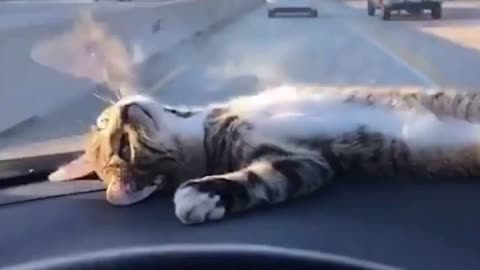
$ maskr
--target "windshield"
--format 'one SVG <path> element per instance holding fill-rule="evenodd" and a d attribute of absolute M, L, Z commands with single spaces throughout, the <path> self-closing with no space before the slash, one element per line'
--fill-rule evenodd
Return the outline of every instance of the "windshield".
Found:
<path fill-rule="evenodd" d="M 478 29 L 475 23 L 478 11 L 476 1 L 445 3 L 447 17 L 441 20 L 429 18 L 427 7 L 406 7 L 404 13 L 391 19 L 380 16 L 377 1 L 368 1 L 368 9 L 372 8 L 380 18 L 372 18 L 363 14 L 365 5 L 362 1 L 277 1 L 267 2 L 252 0 L 239 2 L 233 5 L 224 2 L 205 4 L 200 1 L 131 1 L 123 3 L 112 1 L 93 1 L 63 2 L 59 1 L 25 2 L 8 1 L 1 4 L 2 36 L 0 78 L 2 89 L 0 100 L 3 114 L 0 118 L 0 148 L 5 160 L 20 153 L 26 156 L 81 150 L 81 140 L 103 110 L 122 95 L 141 93 L 153 96 L 163 104 L 196 106 L 225 101 L 235 96 L 252 94 L 273 86 L 292 85 L 303 85 L 327 88 L 369 88 L 373 90 L 400 88 L 415 89 L 438 88 L 457 88 L 467 91 L 476 89 L 478 77 L 474 67 L 477 63 Z M 292 17 L 289 11 L 298 11 L 305 14 Z M 55 140 L 69 140 L 69 143 L 57 144 Z M 271 19 L 276 11 L 281 18 Z M 24 147 L 32 143 L 37 143 L 35 147 Z M 396 12 L 391 6 L 392 16 Z"/>
<path fill-rule="evenodd" d="M 317 3 L 323 12 L 321 20 L 290 19 L 284 20 L 267 20 L 260 11 L 253 12 L 258 4 L 251 0 L 235 8 L 222 4 L 212 9 L 191 3 L 192 7 L 177 15 L 187 4 L 169 1 L 120 3 L 99 1 L 94 3 L 27 3 L 14 1 L 2 4 L 2 62 L 0 73 L 3 89 L 1 98 L 3 115 L 0 124 L 2 148 L 28 143 L 81 134 L 86 131 L 106 104 L 104 99 L 112 100 L 112 92 L 97 89 L 105 85 L 104 68 L 99 56 L 93 61 L 86 61 L 96 51 L 92 29 L 103 27 L 123 46 L 128 56 L 118 55 L 125 52 L 105 47 L 109 55 L 104 57 L 117 59 L 116 66 L 129 66 L 119 78 L 106 79 L 111 81 L 132 80 L 133 67 L 138 81 L 138 89 L 154 94 L 165 103 L 196 105 L 222 100 L 240 94 L 248 94 L 271 85 L 297 83 L 326 86 L 364 86 L 376 88 L 397 87 L 459 87 L 470 90 L 476 87 L 476 69 L 463 70 L 464 65 L 473 65 L 478 44 L 476 26 L 470 23 L 476 15 L 475 2 L 448 4 L 449 16 L 446 20 L 436 21 L 424 16 L 403 15 L 388 23 L 363 16 L 364 2 L 357 1 Z M 89 13 L 99 25 L 80 28 L 83 13 Z M 228 18 L 237 13 L 241 18 L 227 24 Z"/>

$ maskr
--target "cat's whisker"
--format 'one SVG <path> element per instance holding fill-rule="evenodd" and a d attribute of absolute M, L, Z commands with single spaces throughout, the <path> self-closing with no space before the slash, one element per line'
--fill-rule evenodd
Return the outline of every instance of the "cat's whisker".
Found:
<path fill-rule="evenodd" d="M 113 105 L 115 102 L 114 100 L 106 98 L 107 97 L 103 97 L 95 93 L 93 93 L 93 97 L 94 96 L 100 100 L 108 104 L 109 104 Z"/>

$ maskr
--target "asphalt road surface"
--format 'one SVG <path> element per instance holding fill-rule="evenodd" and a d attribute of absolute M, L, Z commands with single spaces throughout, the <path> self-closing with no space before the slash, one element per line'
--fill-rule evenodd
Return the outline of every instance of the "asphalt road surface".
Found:
<path fill-rule="evenodd" d="M 132 7 L 132 4 L 119 4 L 115 2 L 104 2 L 93 4 L 89 1 L 85 0 L 59 1 L 48 1 L 41 0 L 37 1 L 4 1 L 0 2 L 0 29 L 2 30 L 50 23 L 73 18 L 78 14 L 78 11 L 84 8 L 92 8 L 97 12 L 117 10 L 124 10 Z"/>
<path fill-rule="evenodd" d="M 97 3 L 92 0 L 4 0 L 0 2 L 0 30 L 10 29 L 20 27 L 30 26 L 50 23 L 73 18 L 77 15 L 79 10 L 86 8 L 91 9 L 98 13 L 105 12 L 120 11 L 136 7 L 168 4 L 185 0 L 138 0 L 134 2 L 119 2 L 115 0 L 99 0 Z"/>

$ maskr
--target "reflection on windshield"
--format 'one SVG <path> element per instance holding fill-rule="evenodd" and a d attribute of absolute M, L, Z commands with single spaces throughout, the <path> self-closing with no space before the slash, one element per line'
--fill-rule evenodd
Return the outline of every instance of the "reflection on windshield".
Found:
<path fill-rule="evenodd" d="M 443 19 L 431 20 L 428 16 L 400 15 L 386 23 L 364 16 L 364 3 L 355 1 L 315 3 L 320 11 L 320 18 L 267 18 L 261 9 L 246 9 L 244 15 L 207 35 L 193 35 L 205 32 L 209 24 L 201 15 L 203 6 L 195 6 L 188 16 L 170 16 L 184 12 L 179 4 L 163 1 L 155 3 L 99 3 L 57 4 L 53 3 L 34 4 L 2 3 L 4 12 L 2 26 L 4 37 L 2 44 L 4 62 L 16 63 L 0 70 L 0 78 L 8 91 L 3 93 L 1 107 L 10 114 L 3 116 L 0 125 L 0 147 L 82 134 L 106 104 L 116 99 L 115 93 L 94 89 L 104 86 L 115 91 L 132 91 L 149 89 L 165 102 L 194 105 L 223 100 L 229 97 L 259 91 L 267 86 L 294 83 L 332 87 L 341 86 L 357 86 L 377 88 L 394 87 L 421 87 L 443 86 L 475 89 L 478 77 L 473 67 L 477 64 L 475 32 L 479 13 L 477 2 L 458 2 L 445 4 Z M 163 85 L 161 91 L 150 88 L 173 73 L 175 78 Z M 149 57 L 141 65 L 132 60 L 138 54 Z M 216 11 L 227 13 L 227 7 L 218 5 Z M 249 1 L 248 5 L 255 6 L 257 1 Z M 127 23 L 125 16 L 136 23 Z M 234 13 L 229 10 L 225 17 Z M 221 20 L 212 16 L 211 20 Z"/>

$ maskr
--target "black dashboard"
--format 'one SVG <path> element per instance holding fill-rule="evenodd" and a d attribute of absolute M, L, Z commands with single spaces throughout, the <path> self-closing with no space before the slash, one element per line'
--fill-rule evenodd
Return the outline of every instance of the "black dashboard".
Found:
<path fill-rule="evenodd" d="M 89 192 L 52 198 L 38 198 L 21 202 L 10 202 L 0 207 L 0 262 L 1 266 L 47 258 L 53 256 L 65 256 L 112 248 L 150 245 L 188 243 L 244 243 L 277 246 L 325 252 L 383 263 L 408 269 L 480 269 L 480 243 L 478 207 L 480 203 L 478 192 L 480 184 L 462 180 L 458 182 L 418 183 L 385 183 L 362 181 L 347 181 L 333 185 L 313 196 L 270 208 L 265 208 L 231 217 L 223 221 L 193 226 L 182 225 L 175 217 L 172 202 L 167 195 L 161 194 L 142 203 L 125 208 L 113 207 L 105 202 L 102 191 Z M 38 183 L 0 190 L 2 196 L 21 196 L 38 195 L 38 190 L 58 189 L 58 185 L 69 186 L 95 185 L 96 181 L 80 181 L 68 183 Z"/>
<path fill-rule="evenodd" d="M 266 207 L 230 217 L 222 221 L 196 225 L 184 225 L 175 217 L 173 203 L 168 194 L 159 194 L 141 203 L 127 207 L 116 207 L 108 204 L 104 198 L 103 186 L 96 180 L 83 180 L 55 183 L 45 181 L 41 169 L 51 169 L 78 153 L 73 151 L 51 155 L 41 155 L 37 153 L 29 158 L 21 157 L 0 160 L 0 171 L 4 175 L 19 175 L 37 172 L 26 176 L 13 178 L 18 182 L 0 180 L 0 267 L 57 257 L 75 256 L 87 253 L 94 254 L 107 249 L 184 244 L 245 244 L 297 249 L 327 253 L 380 263 L 406 269 L 480 269 L 480 216 L 478 211 L 480 204 L 480 182 L 475 179 L 446 179 L 435 181 L 408 179 L 392 181 L 362 179 L 344 179 L 310 196 L 273 207 Z"/>

